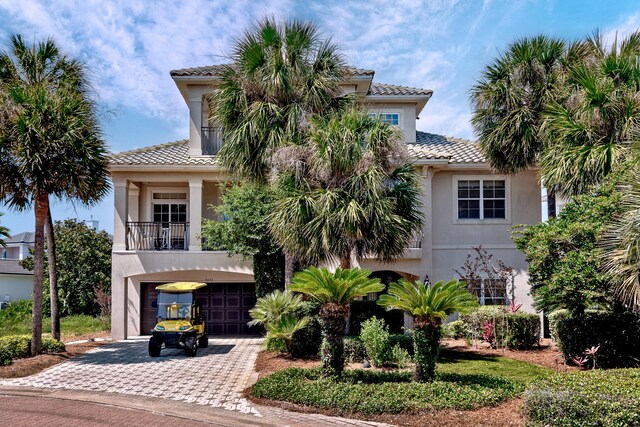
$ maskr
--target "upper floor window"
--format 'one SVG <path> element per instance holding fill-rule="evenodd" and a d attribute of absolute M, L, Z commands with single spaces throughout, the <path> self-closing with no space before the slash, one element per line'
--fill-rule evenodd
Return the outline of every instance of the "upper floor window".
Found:
<path fill-rule="evenodd" d="M 508 301 L 507 294 L 507 285 L 506 280 L 499 278 L 500 279 L 479 278 L 470 280 L 468 284 L 469 291 L 477 297 L 480 304 L 483 305 L 506 305 Z"/>
<path fill-rule="evenodd" d="M 185 192 L 153 192 L 152 212 L 153 222 L 160 223 L 187 223 L 187 197 Z"/>
<path fill-rule="evenodd" d="M 400 114 L 398 113 L 369 113 L 369 116 L 373 118 L 377 118 L 381 121 L 388 124 L 395 126 L 399 126 L 400 124 Z"/>
<path fill-rule="evenodd" d="M 457 203 L 458 219 L 507 219 L 506 198 L 506 180 L 502 179 L 469 179 L 459 178 L 457 181 Z"/>

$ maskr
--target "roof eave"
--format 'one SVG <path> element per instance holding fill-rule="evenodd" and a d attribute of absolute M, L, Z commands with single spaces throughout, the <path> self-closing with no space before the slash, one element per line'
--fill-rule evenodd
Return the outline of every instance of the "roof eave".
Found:
<path fill-rule="evenodd" d="M 416 102 L 416 117 L 418 117 L 421 112 L 424 108 L 432 96 L 433 92 L 422 95 L 367 95 L 365 99 L 366 101 L 379 102 Z"/>

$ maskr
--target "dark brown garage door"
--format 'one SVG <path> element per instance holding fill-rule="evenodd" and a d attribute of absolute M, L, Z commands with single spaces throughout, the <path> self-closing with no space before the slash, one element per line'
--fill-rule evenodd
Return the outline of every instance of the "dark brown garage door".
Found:
<path fill-rule="evenodd" d="M 209 283 L 207 287 L 198 290 L 196 295 L 202 304 L 207 323 L 208 333 L 215 335 L 243 335 L 259 333 L 256 329 L 247 327 L 247 322 L 251 320 L 249 310 L 254 307 L 256 300 L 254 283 Z M 157 298 L 157 292 L 154 287 L 161 283 L 142 283 L 141 288 L 142 295 L 141 326 L 142 334 L 149 334 L 155 323 L 155 309 L 151 306 L 153 301 Z"/>

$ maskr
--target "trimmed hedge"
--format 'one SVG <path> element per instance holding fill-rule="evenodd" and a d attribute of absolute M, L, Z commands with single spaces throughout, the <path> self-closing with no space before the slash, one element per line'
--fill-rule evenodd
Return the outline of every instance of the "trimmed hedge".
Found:
<path fill-rule="evenodd" d="M 558 310 L 549 315 L 550 330 L 552 336 L 567 362 L 571 362 L 571 356 L 583 355 L 585 350 L 594 346 L 600 346 L 596 356 L 596 365 L 600 368 L 632 367 L 640 365 L 640 313 L 626 312 L 618 313 L 588 310 L 581 314 L 572 315 L 566 310 Z"/>
<path fill-rule="evenodd" d="M 359 370 L 347 371 L 337 380 L 320 378 L 320 371 L 316 369 L 311 370 L 296 368 L 285 369 L 258 380 L 250 392 L 256 397 L 284 401 L 326 409 L 336 410 L 340 413 L 359 413 L 367 415 L 385 413 L 415 412 L 423 410 L 446 409 L 469 410 L 488 405 L 495 405 L 523 391 L 524 387 L 521 383 L 503 378 L 488 375 L 438 374 L 435 382 L 425 383 L 416 383 L 411 381 L 413 373 L 408 371 L 371 371 Z"/>
<path fill-rule="evenodd" d="M 524 408 L 525 416 L 532 425 L 566 427 L 599 426 L 613 427 L 636 426 L 640 425 L 640 371 L 636 369 L 619 369 L 621 370 L 577 372 L 557 375 L 535 382 L 528 387 L 524 394 Z"/>
<path fill-rule="evenodd" d="M 442 333 L 443 337 L 457 339 L 463 339 L 461 338 L 470 339 L 471 337 L 471 333 L 468 327 L 463 320 L 457 320 L 444 324 L 442 328 Z"/>
<path fill-rule="evenodd" d="M 388 311 L 377 303 L 377 301 L 371 301 L 365 300 L 363 301 L 353 301 L 350 306 L 349 334 L 355 336 L 360 335 L 362 322 L 366 321 L 372 317 L 376 317 L 384 320 L 389 327 L 389 332 L 393 334 L 402 333 L 404 324 L 404 314 L 398 310 L 394 310 Z"/>
<path fill-rule="evenodd" d="M 10 364 L 13 359 L 29 357 L 31 355 L 30 350 L 31 336 L 15 335 L 0 338 L 0 365 L 4 366 Z M 65 351 L 64 343 L 48 338 L 42 338 L 42 353 L 53 353 Z"/>
<path fill-rule="evenodd" d="M 364 361 L 367 357 L 366 349 L 360 337 L 352 336 L 348 336 L 344 338 L 344 350 L 345 360 L 349 363 L 359 363 Z M 399 334 L 391 334 L 389 337 L 389 343 L 390 347 L 398 346 L 407 351 L 410 356 L 413 356 L 414 351 L 413 346 L 413 340 L 411 335 Z"/>
<path fill-rule="evenodd" d="M 482 339 L 485 323 L 490 322 L 494 322 L 494 332 L 498 346 L 504 346 L 510 349 L 529 349 L 539 344 L 541 327 L 540 317 L 536 314 L 521 312 L 511 313 L 505 306 L 482 306 L 473 310 L 469 313 L 461 315 L 461 319 L 471 333 L 471 337 L 475 339 Z"/>

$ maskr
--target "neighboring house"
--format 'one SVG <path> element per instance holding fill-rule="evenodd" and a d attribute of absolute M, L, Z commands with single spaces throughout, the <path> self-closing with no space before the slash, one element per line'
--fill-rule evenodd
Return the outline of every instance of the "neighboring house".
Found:
<path fill-rule="evenodd" d="M 34 248 L 34 240 L 35 232 L 24 232 L 11 236 L 5 240 L 5 247 L 0 246 L 0 252 L 2 256 L 0 258 L 4 259 L 23 260 L 29 256 L 29 249 Z"/>
<path fill-rule="evenodd" d="M 18 259 L 0 259 L 0 306 L 4 306 L 6 303 L 17 300 L 32 299 L 33 283 L 33 272 L 32 272 L 21 267 Z"/>
<path fill-rule="evenodd" d="M 213 334 L 241 334 L 250 332 L 246 324 L 249 319 L 248 310 L 256 303 L 251 265 L 222 251 L 202 251 L 199 237 L 203 218 L 215 219 L 214 213 L 208 206 L 220 203 L 219 185 L 231 179 L 217 163 L 215 155 L 221 147 L 220 129 L 207 121 L 208 113 L 204 96 L 212 90 L 220 65 L 171 71 L 171 75 L 189 108 L 190 139 L 113 154 L 110 167 L 115 190 L 115 208 L 112 289 L 112 336 L 117 339 L 148 333 L 155 321 L 155 285 L 172 281 L 202 281 L 210 284 L 200 295 L 207 317 L 209 332 Z M 417 131 L 416 120 L 432 95 L 433 91 L 373 82 L 374 71 L 355 69 L 343 85 L 344 91 L 357 94 L 373 114 L 401 129 L 410 153 L 422 176 L 425 221 L 422 235 L 411 244 L 403 258 L 392 264 L 383 264 L 370 259 L 358 260 L 359 265 L 373 270 L 376 275 L 387 280 L 403 277 L 413 279 L 448 280 L 455 277 L 454 268 L 459 269 L 474 246 L 480 245 L 520 273 L 516 277 L 516 298 L 525 310 L 532 311 L 527 282 L 527 265 L 522 254 L 516 250 L 510 237 L 512 224 L 537 224 L 541 219 L 541 194 L 535 170 L 512 175 L 494 175 L 475 142 Z M 486 295 L 483 283 L 477 283 L 477 292 L 484 303 L 503 303 L 505 295 Z"/>

